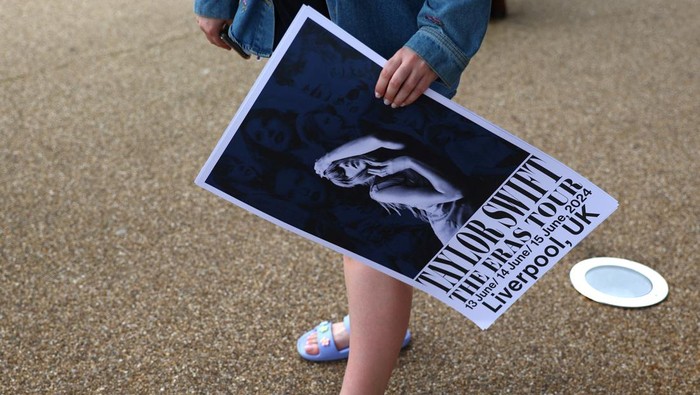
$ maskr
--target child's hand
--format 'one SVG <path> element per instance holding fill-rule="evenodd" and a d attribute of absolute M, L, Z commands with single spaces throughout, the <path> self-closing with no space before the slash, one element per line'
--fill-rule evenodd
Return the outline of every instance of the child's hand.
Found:
<path fill-rule="evenodd" d="M 421 57 L 408 47 L 402 47 L 396 54 L 389 59 L 381 72 L 375 88 L 375 95 L 379 98 L 384 98 L 384 103 L 395 108 L 405 106 L 412 103 L 425 92 L 432 82 L 437 79 L 437 75 Z"/>
<path fill-rule="evenodd" d="M 224 24 L 230 24 L 233 20 L 228 20 L 204 17 L 202 16 L 197 16 L 196 19 L 198 24 L 200 28 L 203 32 L 210 43 L 217 46 L 227 50 L 232 50 L 220 37 L 220 33 Z"/>

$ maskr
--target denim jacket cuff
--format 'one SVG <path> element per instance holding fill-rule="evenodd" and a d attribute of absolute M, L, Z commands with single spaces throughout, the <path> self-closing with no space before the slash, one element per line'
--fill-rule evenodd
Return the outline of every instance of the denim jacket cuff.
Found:
<path fill-rule="evenodd" d="M 197 15 L 210 18 L 227 19 L 232 19 L 235 14 L 236 6 L 233 1 L 211 0 L 194 0 L 194 13 Z"/>
<path fill-rule="evenodd" d="M 436 73 L 440 81 L 448 87 L 454 89 L 458 84 L 462 73 L 469 63 L 469 59 L 450 38 L 443 34 L 437 29 L 427 26 L 423 26 L 413 35 L 405 45 L 417 53 Z"/>

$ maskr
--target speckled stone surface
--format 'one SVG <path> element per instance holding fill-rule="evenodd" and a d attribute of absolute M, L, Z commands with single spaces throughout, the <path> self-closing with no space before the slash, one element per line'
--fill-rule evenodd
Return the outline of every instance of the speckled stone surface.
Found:
<path fill-rule="evenodd" d="M 0 2 L 0 192 L 0 393 L 140 393 L 333 394 L 339 389 L 345 363 L 313 365 L 297 358 L 294 339 L 322 318 L 340 319 L 346 308 L 339 256 L 274 226 L 194 186 L 193 180 L 265 62 L 246 61 L 208 45 L 194 23 L 190 1 L 81 0 L 29 1 L 11 0 Z M 481 51 L 473 60 L 455 100 L 571 166 L 620 200 L 620 209 L 551 271 L 487 331 L 482 331 L 439 301 L 417 292 L 412 325 L 414 343 L 402 354 L 388 392 L 394 394 L 455 394 L 550 393 L 573 394 L 692 394 L 700 389 L 700 314 L 698 160 L 699 146 L 700 3 L 694 0 L 591 0 L 587 1 L 509 0 L 509 18 L 491 25 Z M 659 271 L 670 283 L 670 295 L 664 303 L 647 309 L 625 310 L 596 304 L 579 295 L 569 283 L 568 272 L 574 263 L 593 256 L 615 256 L 642 262 Z"/>

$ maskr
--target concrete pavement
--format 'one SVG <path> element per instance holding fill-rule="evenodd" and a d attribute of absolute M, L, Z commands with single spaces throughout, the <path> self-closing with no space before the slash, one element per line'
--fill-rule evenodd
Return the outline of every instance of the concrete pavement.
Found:
<path fill-rule="evenodd" d="M 346 309 L 339 256 L 276 227 L 194 186 L 193 180 L 265 62 L 245 61 L 207 44 L 194 22 L 190 1 L 155 1 L 115 0 L 108 3 L 67 0 L 48 2 L 10 0 L 0 3 L 0 194 L 0 393 L 208 393 L 317 394 L 338 392 L 345 364 L 312 365 L 299 359 L 294 348 L 295 338 L 321 319 L 340 319 Z M 465 74 L 456 101 L 544 150 L 593 181 L 619 200 L 620 209 L 567 256 L 488 330 L 484 332 L 435 299 L 417 292 L 412 325 L 414 344 L 403 352 L 388 392 L 399 394 L 603 393 L 690 394 L 700 389 L 700 278 L 697 264 L 699 227 L 698 170 L 699 133 L 700 3 L 690 0 L 553 1 L 509 1 L 509 18 L 491 25 L 483 46 Z M 594 256 L 617 256 L 645 263 L 663 274 L 671 286 L 668 300 L 650 309 L 626 310 L 596 304 L 579 295 L 568 282 L 568 271 L 575 262 Z"/>

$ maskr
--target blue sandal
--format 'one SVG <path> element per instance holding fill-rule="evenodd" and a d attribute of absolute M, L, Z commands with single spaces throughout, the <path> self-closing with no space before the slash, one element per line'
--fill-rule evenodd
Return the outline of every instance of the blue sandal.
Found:
<path fill-rule="evenodd" d="M 315 362 L 323 362 L 340 360 L 348 358 L 349 351 L 349 347 L 339 350 L 336 347 L 332 334 L 332 323 L 328 321 L 323 321 L 313 329 L 300 337 L 297 342 L 297 350 L 301 357 L 307 360 Z M 305 350 L 306 343 L 309 336 L 314 333 L 318 333 L 317 337 L 319 348 L 319 353 L 314 355 L 308 354 Z M 350 321 L 347 314 L 343 320 L 346 332 L 350 335 Z M 411 339 L 411 335 L 409 330 L 407 330 L 402 346 L 402 348 L 408 345 Z"/>

